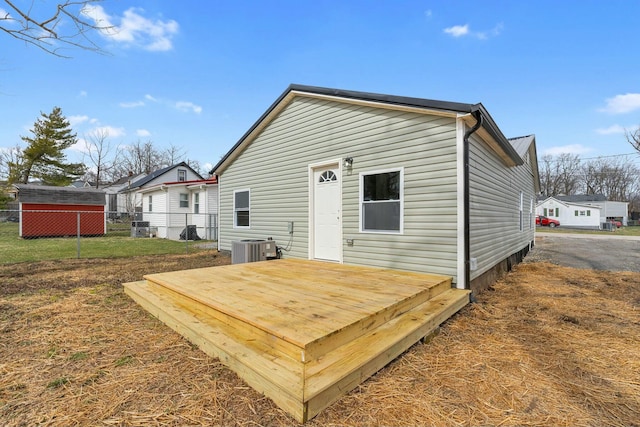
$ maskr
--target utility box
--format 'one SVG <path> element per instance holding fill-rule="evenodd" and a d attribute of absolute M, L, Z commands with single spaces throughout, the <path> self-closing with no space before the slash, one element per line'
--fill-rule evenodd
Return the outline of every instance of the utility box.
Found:
<path fill-rule="evenodd" d="M 275 240 L 243 240 L 232 242 L 232 264 L 262 261 L 275 258 L 277 257 L 277 250 Z"/>

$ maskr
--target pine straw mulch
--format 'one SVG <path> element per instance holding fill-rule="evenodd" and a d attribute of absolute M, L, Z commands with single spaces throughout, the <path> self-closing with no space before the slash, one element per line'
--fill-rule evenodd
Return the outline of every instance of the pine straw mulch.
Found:
<path fill-rule="evenodd" d="M 546 263 L 524 263 L 442 326 L 440 333 L 427 344 L 418 344 L 360 386 L 307 423 L 311 426 L 330 425 L 488 425 L 623 426 L 640 425 L 640 274 L 599 272 L 566 268 Z M 254 391 L 216 360 L 210 358 L 142 310 L 123 293 L 121 284 L 145 269 L 147 273 L 178 265 L 196 266 L 229 262 L 221 257 L 199 258 L 195 255 L 174 259 L 170 257 L 137 259 L 137 264 L 117 274 L 107 268 L 85 269 L 50 265 L 50 290 L 45 274 L 33 274 L 41 281 L 22 292 L 15 292 L 20 281 L 11 281 L 11 292 L 0 293 L 0 420 L 6 426 L 29 425 L 291 425 L 296 423 L 268 399 Z M 0 270 L 2 290 L 9 275 L 3 266 Z M 72 281 L 76 286 L 63 286 L 59 280 Z"/>

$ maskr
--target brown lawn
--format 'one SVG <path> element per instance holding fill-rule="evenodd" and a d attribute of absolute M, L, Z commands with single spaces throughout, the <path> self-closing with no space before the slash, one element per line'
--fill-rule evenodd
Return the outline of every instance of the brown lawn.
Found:
<path fill-rule="evenodd" d="M 370 379 L 306 424 L 311 426 L 436 425 L 640 426 L 640 273 L 612 273 L 566 268 L 544 263 L 524 263 L 442 326 L 440 333 L 427 344 L 418 344 Z M 210 253 L 107 260 L 76 260 L 0 266 L 0 424 L 7 426 L 30 425 L 295 425 L 287 414 L 256 392 L 216 360 L 210 358 L 144 311 L 123 293 L 121 283 L 140 279 L 146 273 L 227 264 L 229 258 Z"/>

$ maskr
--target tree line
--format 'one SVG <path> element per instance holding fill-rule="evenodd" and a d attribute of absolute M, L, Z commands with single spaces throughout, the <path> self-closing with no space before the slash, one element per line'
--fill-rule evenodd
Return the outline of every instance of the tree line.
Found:
<path fill-rule="evenodd" d="M 10 184 L 38 181 L 44 185 L 65 186 L 80 179 L 96 189 L 129 175 L 148 174 L 158 169 L 184 161 L 200 174 L 206 176 L 207 172 L 197 160 L 187 159 L 185 149 L 173 145 L 165 149 L 158 148 L 152 141 L 143 142 L 139 140 L 131 144 L 115 144 L 110 138 L 107 130 L 100 129 L 86 135 L 81 142 L 73 131 L 69 122 L 63 114 L 60 107 L 54 107 L 50 114 L 42 113 L 30 131 L 31 135 L 20 137 L 27 144 L 24 148 L 18 144 L 13 147 L 0 151 L 0 179 Z M 77 163 L 68 161 L 65 150 L 78 145 L 83 155 L 83 161 Z"/>
<path fill-rule="evenodd" d="M 635 155 L 602 157 L 591 159 L 581 159 L 578 155 L 565 153 L 556 156 L 545 155 L 540 159 L 539 166 L 541 192 L 543 196 L 574 195 L 584 194 L 589 195 L 602 194 L 612 201 L 630 202 L 629 211 L 640 211 L 640 169 L 634 162 Z"/>

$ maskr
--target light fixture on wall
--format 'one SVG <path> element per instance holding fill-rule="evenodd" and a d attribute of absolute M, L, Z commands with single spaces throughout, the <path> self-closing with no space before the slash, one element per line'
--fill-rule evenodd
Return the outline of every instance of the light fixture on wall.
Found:
<path fill-rule="evenodd" d="M 353 164 L 353 157 L 347 157 L 343 159 L 343 164 L 345 168 L 351 168 Z"/>

